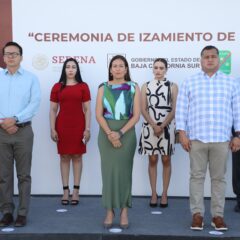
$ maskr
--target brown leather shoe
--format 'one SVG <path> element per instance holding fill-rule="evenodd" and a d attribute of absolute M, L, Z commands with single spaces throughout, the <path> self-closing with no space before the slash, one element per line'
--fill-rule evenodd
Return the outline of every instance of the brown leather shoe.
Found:
<path fill-rule="evenodd" d="M 211 224 L 215 229 L 216 230 L 224 231 L 228 230 L 228 229 L 225 223 L 224 224 L 224 220 L 223 217 L 219 216 L 215 216 L 217 217 L 213 217 L 212 220 Z"/>
<path fill-rule="evenodd" d="M 14 224 L 15 227 L 21 227 L 25 226 L 27 221 L 26 216 L 24 216 L 18 215 L 16 220 Z"/>
<path fill-rule="evenodd" d="M 190 228 L 193 230 L 203 230 L 204 223 L 203 222 L 203 218 L 199 212 L 194 214 L 193 213 L 192 223 Z"/>
<path fill-rule="evenodd" d="M 8 213 L 4 214 L 4 215 L 0 222 L 0 227 L 6 227 L 13 223 L 14 219 L 13 220 L 13 215 L 11 213 Z"/>

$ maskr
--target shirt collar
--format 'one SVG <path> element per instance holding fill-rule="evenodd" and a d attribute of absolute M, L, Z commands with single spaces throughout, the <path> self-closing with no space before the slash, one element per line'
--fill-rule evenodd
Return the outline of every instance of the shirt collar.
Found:
<path fill-rule="evenodd" d="M 20 66 L 16 72 L 15 74 L 17 74 L 18 73 L 22 75 L 24 71 L 22 67 Z M 9 73 L 8 69 L 7 68 L 2 71 L 4 71 L 5 75 Z"/>
<path fill-rule="evenodd" d="M 205 78 L 209 78 L 207 79 L 212 78 L 217 78 L 221 73 L 219 70 L 215 72 L 215 74 L 210 77 L 202 70 L 201 71 L 201 75 Z"/>

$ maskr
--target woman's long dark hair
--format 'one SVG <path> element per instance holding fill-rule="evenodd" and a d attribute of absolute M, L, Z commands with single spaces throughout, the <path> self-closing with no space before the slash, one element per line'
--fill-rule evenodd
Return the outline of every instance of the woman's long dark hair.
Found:
<path fill-rule="evenodd" d="M 110 71 L 111 70 L 113 61 L 117 60 L 118 59 L 122 60 L 123 61 L 125 66 L 127 69 L 127 71 L 124 77 L 124 80 L 127 81 L 131 81 L 130 73 L 129 70 L 129 66 L 127 61 L 126 58 L 121 55 L 117 55 L 113 57 L 110 62 L 108 70 L 108 77 L 109 81 L 112 81 L 113 79 L 113 77 Z"/>
<path fill-rule="evenodd" d="M 59 82 L 60 83 L 62 83 L 61 89 L 63 89 L 66 85 L 67 81 L 66 72 L 66 67 L 67 63 L 72 61 L 73 62 L 76 64 L 77 70 L 75 77 L 75 79 L 78 83 L 82 83 L 83 82 L 80 72 L 80 70 L 78 62 L 73 58 L 69 58 L 64 62 L 61 75 Z"/>

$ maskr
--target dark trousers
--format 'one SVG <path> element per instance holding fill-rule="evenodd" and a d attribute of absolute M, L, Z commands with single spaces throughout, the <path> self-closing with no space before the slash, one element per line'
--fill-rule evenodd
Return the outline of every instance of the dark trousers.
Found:
<path fill-rule="evenodd" d="M 13 181 L 14 161 L 15 160 L 16 169 L 18 181 L 19 203 L 17 213 L 19 215 L 26 216 L 28 212 L 30 199 L 31 187 L 31 165 L 32 157 L 33 135 L 32 128 L 29 124 L 28 126 L 21 128 L 20 127 L 16 134 L 10 135 L 4 130 L 0 128 L 0 209 L 3 214 L 8 213 L 13 213 L 15 207 L 13 200 L 13 189 L 14 185 Z"/>
<path fill-rule="evenodd" d="M 236 151 L 238 152 L 232 153 L 232 181 L 233 191 L 236 195 L 238 204 L 240 207 L 240 151 Z"/>
<path fill-rule="evenodd" d="M 240 207 L 240 151 L 236 151 L 238 152 L 232 153 L 232 180 L 233 190 L 237 197 L 237 200 Z"/>

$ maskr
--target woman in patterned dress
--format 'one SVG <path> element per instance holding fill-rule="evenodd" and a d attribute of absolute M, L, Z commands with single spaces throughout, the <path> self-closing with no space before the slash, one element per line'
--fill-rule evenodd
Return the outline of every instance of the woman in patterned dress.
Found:
<path fill-rule="evenodd" d="M 129 69 L 127 61 L 123 56 L 119 55 L 113 57 L 109 65 L 109 81 L 100 85 L 98 91 L 96 107 L 96 117 L 100 127 L 98 139 L 98 144 L 101 157 L 102 183 L 103 183 L 102 194 L 102 199 L 103 205 L 107 210 L 106 217 L 104 221 L 104 227 L 109 228 L 112 226 L 114 218 L 114 208 L 120 208 L 120 227 L 127 228 L 129 224 L 128 221 L 128 208 L 131 207 L 132 170 L 133 164 L 133 159 L 136 147 L 136 142 L 135 125 L 138 121 L 140 116 L 140 91 L 138 85 L 130 79 Z"/>
<path fill-rule="evenodd" d="M 175 134 L 175 122 L 174 118 L 175 112 L 176 101 L 178 89 L 176 84 L 169 81 L 164 77 L 167 71 L 167 61 L 162 58 L 157 58 L 153 64 L 153 68 L 154 80 L 146 83 L 142 86 L 141 93 L 141 111 L 145 120 L 142 126 L 142 131 L 139 144 L 139 153 L 145 155 L 149 155 L 149 165 L 148 169 L 150 182 L 152 193 L 151 199 L 149 203 L 150 207 L 156 207 L 158 197 L 156 189 L 157 177 L 157 171 L 158 155 L 161 155 L 163 167 L 163 189 L 160 203 L 160 207 L 167 207 L 168 205 L 167 193 L 170 181 L 171 173 L 171 156 L 174 152 Z"/>

